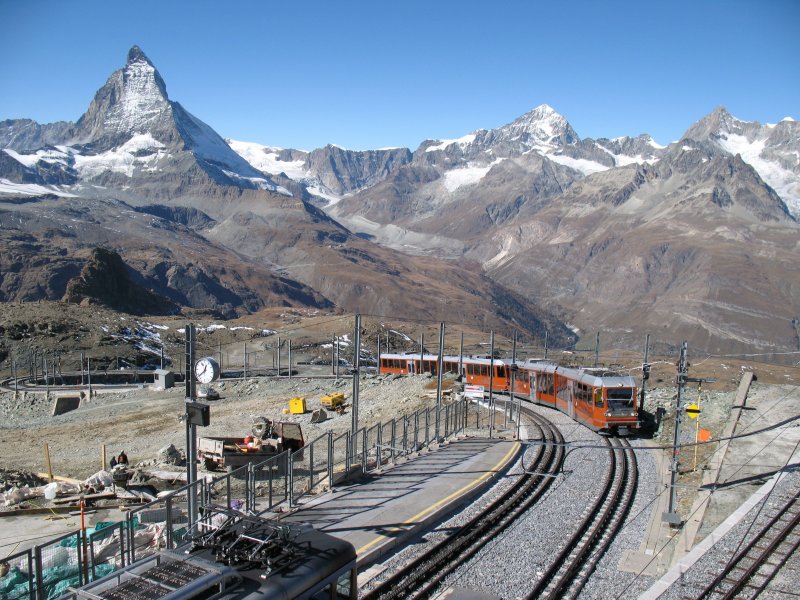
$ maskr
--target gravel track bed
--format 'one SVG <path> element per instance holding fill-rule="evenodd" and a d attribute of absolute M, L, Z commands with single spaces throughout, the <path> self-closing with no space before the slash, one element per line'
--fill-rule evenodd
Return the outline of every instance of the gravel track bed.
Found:
<path fill-rule="evenodd" d="M 753 536 L 759 532 L 786 502 L 800 490 L 800 471 L 795 470 L 786 474 L 766 499 L 757 505 L 726 535 L 720 540 L 667 590 L 660 598 L 664 600 L 681 600 L 685 598 L 697 597 L 706 585 L 710 584 L 727 563 Z M 800 586 L 800 554 L 796 553 L 786 562 L 770 584 L 768 591 L 760 595 L 759 599 L 783 599 L 797 597 L 797 591 Z"/>
<path fill-rule="evenodd" d="M 527 595 L 553 559 L 556 549 L 562 547 L 574 532 L 584 513 L 600 492 L 610 457 L 608 451 L 597 449 L 573 449 L 567 453 L 563 472 L 531 511 L 445 580 L 445 585 L 478 591 L 506 598 L 515 598 Z M 599 436 L 560 413 L 551 410 L 535 408 L 560 428 L 566 442 L 584 442 L 592 445 L 603 444 Z"/>
<path fill-rule="evenodd" d="M 655 509 L 657 500 L 662 491 L 659 487 L 660 483 L 652 451 L 635 449 L 643 447 L 642 441 L 631 440 L 631 444 L 634 448 L 638 467 L 638 484 L 633 506 L 628 515 L 622 528 L 604 556 L 597 564 L 594 572 L 579 596 L 582 599 L 619 597 L 617 596 L 635 597 L 654 583 L 654 578 L 621 570 L 627 552 L 638 552 L 641 544 L 647 537 L 650 520 Z"/>
<path fill-rule="evenodd" d="M 565 543 L 576 527 L 566 527 L 564 523 L 577 523 L 588 506 L 594 501 L 609 461 L 609 454 L 603 449 L 579 449 L 568 453 L 564 471 L 525 519 L 512 526 L 445 580 L 445 585 L 491 594 L 505 598 L 515 598 L 527 594 L 532 588 L 531 582 L 541 575 L 552 559 L 556 547 Z M 416 542 L 382 563 L 389 573 L 413 559 L 426 544 L 440 541 L 452 530 L 461 526 L 515 482 L 522 472 L 522 463 L 518 460 L 504 477 L 478 500 Z M 561 429 L 566 441 L 583 442 L 593 445 L 604 444 L 599 436 L 560 413 L 543 408 L 533 408 L 552 421 Z M 526 467 L 530 464 L 535 450 L 531 448 L 525 452 L 522 459 Z M 364 590 L 372 589 L 369 584 Z"/>

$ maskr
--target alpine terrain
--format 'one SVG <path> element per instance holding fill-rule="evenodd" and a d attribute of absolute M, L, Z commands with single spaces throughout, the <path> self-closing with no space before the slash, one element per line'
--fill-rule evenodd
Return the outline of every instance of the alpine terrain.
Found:
<path fill-rule="evenodd" d="M 547 328 L 555 345 L 576 341 L 566 322 L 581 336 L 603 331 L 608 340 L 640 343 L 645 332 L 715 352 L 777 352 L 800 350 L 800 223 L 800 124 L 789 118 L 775 124 L 739 121 L 721 107 L 688 128 L 682 139 L 663 146 L 646 134 L 612 139 L 581 138 L 564 117 L 545 104 L 496 129 L 479 129 L 454 140 L 426 140 L 416 149 L 348 150 L 332 145 L 308 151 L 224 139 L 168 96 L 165 82 L 143 52 L 134 46 L 123 69 L 114 72 L 76 123 L 39 124 L 27 119 L 0 122 L 0 301 L 66 298 L 69 302 L 116 302 L 85 281 L 99 270 L 86 264 L 123 265 L 129 272 L 120 285 L 134 285 L 146 306 L 159 297 L 164 307 L 210 308 L 227 317 L 277 304 L 340 309 L 394 317 L 469 322 L 492 328 L 515 327 L 539 336 Z"/>

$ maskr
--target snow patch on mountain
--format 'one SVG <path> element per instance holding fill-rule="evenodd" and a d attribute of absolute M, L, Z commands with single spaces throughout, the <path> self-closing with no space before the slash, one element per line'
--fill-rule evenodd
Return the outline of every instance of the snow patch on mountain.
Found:
<path fill-rule="evenodd" d="M 62 197 L 76 197 L 76 195 L 61 190 L 55 186 L 44 186 L 36 184 L 21 184 L 12 182 L 6 179 L 0 178 L 0 194 L 35 196 L 50 194 L 56 195 Z"/>
<path fill-rule="evenodd" d="M 138 133 L 146 131 L 151 124 L 157 121 L 164 110 L 168 108 L 168 103 L 165 92 L 157 77 L 156 68 L 145 59 L 137 59 L 127 64 L 121 76 L 124 82 L 122 89 L 123 93 L 117 102 L 111 107 L 104 119 L 104 127 L 109 130 L 120 132 L 132 131 Z"/>
<path fill-rule="evenodd" d="M 554 162 L 574 169 L 579 171 L 585 175 L 589 175 L 593 173 L 604 171 L 609 169 L 609 167 L 587 159 L 578 159 L 564 155 L 550 154 L 546 154 L 546 157 Z"/>
<path fill-rule="evenodd" d="M 56 149 L 41 149 L 32 154 L 20 154 L 10 149 L 4 149 L 3 151 L 10 156 L 27 167 L 32 168 L 40 161 L 53 164 L 61 164 L 66 166 L 68 163 L 68 154 L 64 150 Z"/>
<path fill-rule="evenodd" d="M 156 171 L 159 159 L 172 156 L 164 150 L 165 145 L 152 137 L 150 133 L 136 134 L 118 148 L 94 155 L 83 155 L 70 149 L 75 161 L 75 167 L 82 178 L 92 178 L 100 175 L 108 171 L 122 173 L 129 177 L 133 177 L 137 165 L 144 170 Z"/>
<path fill-rule="evenodd" d="M 425 152 L 430 152 L 438 150 L 443 150 L 449 146 L 454 144 L 458 144 L 464 146 L 468 145 L 475 141 L 476 137 L 476 133 L 471 133 L 456 139 L 446 140 L 435 140 L 440 143 L 425 148 Z"/>
<path fill-rule="evenodd" d="M 232 150 L 233 150 L 255 168 L 265 173 L 275 175 L 283 173 L 291 179 L 298 181 L 308 178 L 310 175 L 306 168 L 304 160 L 284 161 L 279 159 L 279 153 L 282 149 L 259 144 L 228 139 L 226 141 Z"/>
<path fill-rule="evenodd" d="M 489 171 L 495 165 L 504 159 L 497 159 L 487 166 L 470 166 L 463 168 L 452 169 L 445 172 L 442 179 L 445 187 L 451 193 L 463 186 L 472 185 L 478 183 Z"/>
<path fill-rule="evenodd" d="M 759 175 L 783 200 L 793 215 L 800 215 L 800 176 L 793 172 L 782 167 L 775 162 L 767 160 L 761 156 L 766 144 L 765 139 L 758 139 L 751 141 L 743 135 L 729 133 L 726 137 L 722 136 L 716 141 L 723 149 L 732 154 L 738 154 L 757 171 Z"/>
<path fill-rule="evenodd" d="M 283 186 L 277 185 L 263 178 L 257 177 L 245 177 L 235 172 L 223 169 L 223 173 L 230 178 L 237 181 L 247 182 L 259 189 L 278 193 L 292 198 L 293 194 Z"/>

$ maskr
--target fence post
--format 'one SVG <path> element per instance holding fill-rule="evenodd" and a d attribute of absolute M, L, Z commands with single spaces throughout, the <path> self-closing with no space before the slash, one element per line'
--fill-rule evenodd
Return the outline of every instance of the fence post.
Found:
<path fill-rule="evenodd" d="M 329 491 L 333 492 L 333 463 L 334 459 L 333 452 L 334 451 L 333 444 L 333 432 L 329 430 L 328 435 L 328 455 L 327 466 L 329 486 Z"/>
<path fill-rule="evenodd" d="M 310 493 L 313 487 L 314 483 L 314 462 L 313 458 L 314 452 L 314 444 L 312 443 L 309 449 L 309 475 L 308 492 Z"/>
<path fill-rule="evenodd" d="M 245 492 L 245 507 L 247 512 L 255 512 L 255 496 L 254 492 L 255 486 L 255 481 L 254 466 L 252 462 L 248 462 L 247 465 L 247 474 Z"/>
<path fill-rule="evenodd" d="M 378 466 L 379 470 L 383 465 L 383 423 L 378 422 L 378 434 L 375 440 L 375 455 L 378 459 Z"/>
<path fill-rule="evenodd" d="M 367 472 L 367 468 L 367 431 L 366 427 L 362 429 L 362 474 Z"/>
<path fill-rule="evenodd" d="M 173 538 L 173 530 L 172 507 L 172 497 L 167 497 L 165 502 L 166 506 L 165 508 L 166 518 L 166 545 L 167 549 L 174 549 Z"/>
<path fill-rule="evenodd" d="M 390 443 L 391 449 L 390 456 L 391 454 L 391 460 L 392 464 L 395 464 L 395 450 L 397 446 L 396 437 L 396 419 L 393 417 L 391 421 L 391 439 Z"/>
<path fill-rule="evenodd" d="M 287 467 L 288 481 L 287 488 L 289 509 L 294 506 L 293 502 L 294 502 L 293 486 L 294 482 L 293 463 L 291 453 L 291 451 L 287 451 Z"/>

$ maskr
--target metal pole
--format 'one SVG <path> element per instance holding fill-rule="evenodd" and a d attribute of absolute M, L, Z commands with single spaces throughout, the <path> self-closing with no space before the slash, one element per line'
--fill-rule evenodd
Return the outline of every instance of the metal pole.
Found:
<path fill-rule="evenodd" d="M 164 350 L 163 345 L 160 350 L 160 369 L 164 370 Z"/>
<path fill-rule="evenodd" d="M 683 412 L 682 402 L 685 384 L 688 375 L 687 366 L 687 349 L 688 345 L 685 340 L 681 346 L 677 378 L 678 387 L 673 443 L 673 454 L 670 469 L 671 473 L 670 482 L 670 493 L 668 511 L 662 514 L 662 520 L 674 526 L 680 526 L 683 522 L 677 511 L 677 489 L 676 485 L 679 472 L 679 455 Z"/>
<path fill-rule="evenodd" d="M 44 377 L 46 392 L 46 399 L 49 399 L 49 390 L 48 371 L 48 367 L 47 363 L 46 354 L 43 354 L 43 367 Z"/>
<path fill-rule="evenodd" d="M 13 351 L 11 355 L 12 374 L 14 381 L 14 385 L 15 399 L 18 392 L 18 385 L 17 372 L 16 361 L 13 357 Z"/>
<path fill-rule="evenodd" d="M 288 341 L 288 350 L 289 373 L 288 375 L 290 380 L 292 377 L 292 343 L 290 338 Z"/>
<path fill-rule="evenodd" d="M 90 359 L 91 358 L 87 356 L 87 373 L 88 387 L 89 399 L 91 399 L 92 395 L 91 369 Z"/>
<path fill-rule="evenodd" d="M 195 351 L 195 329 L 193 324 L 188 323 L 185 330 L 185 403 L 194 403 L 196 398 L 196 384 L 194 375 Z M 187 483 L 191 485 L 197 481 L 196 460 L 196 426 L 189 421 L 187 409 L 186 414 L 186 446 L 187 468 Z M 196 490 L 189 489 L 187 493 L 189 518 L 189 528 L 195 523 L 197 515 Z"/>
<path fill-rule="evenodd" d="M 246 380 L 247 378 L 247 343 L 245 340 L 244 344 L 244 348 L 243 373 L 243 379 Z"/>
<path fill-rule="evenodd" d="M 493 389 L 494 367 L 494 333 L 492 329 L 490 336 L 490 362 L 489 385 L 489 437 L 491 438 L 493 434 L 494 418 L 494 404 Z"/>
<path fill-rule="evenodd" d="M 544 360 L 547 360 L 548 348 L 548 332 L 546 329 L 545 333 L 544 350 Z"/>
<path fill-rule="evenodd" d="M 359 391 L 360 379 L 359 375 L 360 363 L 360 344 L 361 314 L 355 314 L 354 338 L 353 379 L 352 404 L 351 412 L 352 414 L 352 432 L 353 454 L 354 456 L 357 448 L 358 414 Z"/>
<path fill-rule="evenodd" d="M 336 374 L 336 340 L 335 336 L 332 337 L 331 352 L 331 361 L 332 375 L 335 376 Z"/>
<path fill-rule="evenodd" d="M 513 405 L 515 385 L 516 363 L 517 331 L 514 329 L 512 340 L 512 361 L 510 375 L 510 390 L 509 399 L 511 410 L 513 412 Z M 504 412 L 506 416 L 505 421 L 505 426 L 507 426 L 509 412 L 508 410 Z"/>
<path fill-rule="evenodd" d="M 600 338 L 600 334 L 598 331 L 596 335 L 595 356 L 594 363 L 594 367 L 597 367 L 599 362 L 599 354 Z"/>
<path fill-rule="evenodd" d="M 277 374 L 280 378 L 281 372 L 281 340 L 279 336 L 277 339 L 278 344 L 277 345 L 277 368 L 278 366 Z"/>
<path fill-rule="evenodd" d="M 340 359 L 340 346 L 339 337 L 340 336 L 336 335 L 336 377 L 338 380 L 340 373 L 339 365 Z"/>
<path fill-rule="evenodd" d="M 419 374 L 425 373 L 423 364 L 424 360 L 424 333 L 420 333 L 420 361 L 418 373 Z"/>
<path fill-rule="evenodd" d="M 439 343 L 437 369 L 437 389 L 436 408 L 435 431 L 435 436 L 438 442 L 440 436 L 440 416 L 442 396 L 443 372 L 444 337 L 445 335 L 445 322 L 440 322 Z"/>
<path fill-rule="evenodd" d="M 649 379 L 650 371 L 649 356 L 650 334 L 647 334 L 646 337 L 644 355 L 642 380 L 640 392 L 639 410 L 640 414 L 644 410 L 646 383 Z"/>
<path fill-rule="evenodd" d="M 223 359 L 221 347 L 221 342 L 218 342 L 218 360 L 220 373 L 220 377 L 221 379 L 224 366 L 223 368 Z"/>
<path fill-rule="evenodd" d="M 459 358 L 459 376 L 463 375 L 463 350 L 464 336 L 463 331 L 460 334 Z"/>

